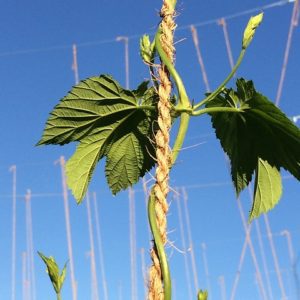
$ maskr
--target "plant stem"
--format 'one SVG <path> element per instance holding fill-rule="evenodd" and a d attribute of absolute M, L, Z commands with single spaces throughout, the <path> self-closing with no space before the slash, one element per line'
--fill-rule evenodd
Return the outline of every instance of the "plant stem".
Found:
<path fill-rule="evenodd" d="M 171 295 L 172 291 L 171 284 L 170 272 L 166 255 L 164 248 L 164 244 L 161 238 L 160 232 L 157 225 L 156 218 L 155 204 L 156 202 L 154 191 L 154 188 L 153 188 L 149 197 L 148 206 L 148 214 L 149 222 L 154 241 L 158 256 L 162 273 L 164 288 L 164 300 L 171 300 Z"/>
<path fill-rule="evenodd" d="M 148 206 L 148 215 L 151 231 L 153 235 L 154 242 L 159 260 L 163 281 L 164 296 L 164 300 L 171 300 L 172 290 L 171 279 L 169 267 L 168 262 L 161 235 L 158 226 L 156 219 L 156 212 L 155 208 L 156 200 L 154 190 L 153 188 L 149 197 Z M 168 58 L 163 49 L 160 42 L 161 28 L 159 27 L 156 34 L 155 39 L 155 46 L 160 58 L 167 68 L 175 83 L 178 91 L 179 101 L 176 108 L 187 109 L 187 110 L 191 109 L 190 101 L 189 100 L 183 83 L 179 75 L 175 69 L 172 62 Z M 175 162 L 177 158 L 185 137 L 190 117 L 189 113 L 185 111 L 181 111 L 181 118 L 179 130 L 174 145 L 172 153 L 172 158 L 171 163 L 169 167 L 171 169 Z M 173 6 L 174 9 L 176 5 L 176 0 L 169 0 L 168 4 Z"/>
<path fill-rule="evenodd" d="M 154 241 L 159 259 L 162 272 L 163 281 L 164 285 L 164 300 L 171 300 L 171 293 L 172 293 L 170 272 L 166 255 L 163 242 L 157 225 L 156 219 L 155 204 L 155 199 L 154 190 L 153 188 L 149 197 L 148 206 L 148 215 L 151 231 L 153 235 Z M 182 112 L 181 117 L 180 124 L 176 140 L 175 141 L 172 153 L 172 161 L 170 166 L 170 170 L 175 162 L 177 158 L 181 148 L 184 141 L 190 118 L 190 114 L 186 112 Z"/>
<path fill-rule="evenodd" d="M 57 293 L 57 300 L 62 300 L 61 295 L 60 293 Z"/>
<path fill-rule="evenodd" d="M 175 162 L 182 147 L 184 140 L 187 131 L 190 118 L 190 114 L 187 112 L 182 112 L 181 115 L 180 124 L 178 132 L 172 151 L 172 164 L 170 168 L 174 165 Z"/>
<path fill-rule="evenodd" d="M 242 51 L 241 51 L 237 61 L 229 75 L 226 78 L 219 86 L 215 91 L 210 94 L 204 99 L 193 107 L 196 109 L 200 107 L 208 102 L 217 96 L 222 90 L 229 81 L 233 76 L 240 65 L 245 54 L 246 49 L 242 49 Z"/>
<path fill-rule="evenodd" d="M 155 46 L 160 57 L 163 62 L 166 66 L 171 75 L 175 82 L 178 91 L 179 101 L 178 105 L 176 106 L 180 109 L 186 109 L 190 108 L 190 102 L 188 97 L 183 83 L 181 78 L 175 68 L 173 64 L 168 58 L 165 53 L 161 45 L 160 39 L 161 31 L 160 26 L 155 36 Z"/>

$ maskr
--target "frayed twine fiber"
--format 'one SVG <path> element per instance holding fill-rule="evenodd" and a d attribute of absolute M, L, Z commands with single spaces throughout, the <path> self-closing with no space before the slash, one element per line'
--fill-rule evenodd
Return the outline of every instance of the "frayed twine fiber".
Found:
<path fill-rule="evenodd" d="M 162 62 L 158 72 L 160 83 L 158 89 L 159 98 L 158 107 L 158 126 L 159 128 L 155 137 L 157 165 L 156 172 L 156 182 L 154 187 L 156 220 L 161 236 L 163 243 L 166 244 L 167 240 L 167 220 L 166 216 L 168 211 L 167 195 L 169 191 L 169 173 L 171 162 L 171 152 L 169 144 L 169 133 L 171 125 L 170 106 L 170 98 L 172 87 L 168 70 L 166 68 Z M 174 8 L 169 6 L 167 1 L 164 1 L 160 14 L 162 18 L 161 27 L 161 35 L 160 39 L 163 49 L 170 61 L 174 62 L 174 56 L 175 50 L 173 40 L 173 36 L 176 25 L 174 21 L 174 17 L 175 13 Z M 149 270 L 149 281 L 148 300 L 164 300 L 164 294 L 162 273 L 156 247 L 154 245 L 150 252 L 152 261 L 152 265 Z"/>

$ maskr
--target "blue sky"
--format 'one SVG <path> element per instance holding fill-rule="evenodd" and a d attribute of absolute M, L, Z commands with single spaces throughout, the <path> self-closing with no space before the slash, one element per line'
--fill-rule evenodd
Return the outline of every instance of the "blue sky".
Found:
<path fill-rule="evenodd" d="M 17 165 L 17 204 L 16 299 L 22 299 L 22 252 L 26 251 L 25 208 L 24 200 L 27 189 L 32 191 L 32 214 L 36 293 L 37 299 L 55 299 L 43 265 L 36 254 L 37 249 L 47 255 L 54 255 L 61 267 L 68 258 L 60 169 L 56 162 L 62 154 L 68 160 L 76 145 L 38 147 L 34 146 L 40 138 L 46 120 L 50 111 L 74 84 L 74 74 L 72 70 L 72 44 L 77 43 L 79 73 L 80 79 L 101 74 L 112 74 L 124 87 L 125 83 L 124 54 L 124 44 L 116 41 L 116 36 L 129 36 L 130 87 L 134 88 L 150 75 L 138 56 L 139 37 L 144 33 L 154 33 L 159 20 L 158 13 L 161 1 L 106 0 L 90 1 L 35 1 L 30 2 L 11 0 L 2 3 L 0 13 L 0 97 L 1 101 L 0 136 L 1 143 L 0 174 L 0 300 L 11 299 L 12 176 L 8 169 L 13 165 Z M 241 220 L 223 153 L 211 127 L 209 117 L 193 118 L 183 150 L 171 174 L 171 187 L 186 187 L 193 241 L 200 288 L 208 288 L 208 278 L 211 289 L 211 299 L 221 299 L 219 278 L 224 275 L 228 300 L 232 288 L 245 236 Z M 202 23 L 278 2 L 251 0 L 240 1 L 202 0 L 178 1 L 176 66 L 184 79 L 189 96 L 197 101 L 203 97 L 205 90 L 191 35 L 189 24 L 197 24 L 200 45 L 210 85 L 213 89 L 223 80 L 230 70 L 222 28 L 215 21 L 208 24 Z M 97 194 L 109 299 L 132 299 L 130 287 L 130 249 L 128 191 L 113 197 L 106 186 L 103 170 L 103 163 L 100 162 L 89 190 Z M 293 3 L 281 1 L 280 5 L 265 10 L 265 18 L 252 43 L 238 72 L 238 76 L 254 80 L 257 90 L 274 100 L 276 95 L 293 7 Z M 289 299 L 296 299 L 295 283 L 291 268 L 285 236 L 279 235 L 282 230 L 290 230 L 295 253 L 300 254 L 299 183 L 284 173 L 284 193 L 281 201 L 269 216 L 284 282 L 284 286 Z M 73 243 L 75 274 L 78 285 L 78 299 L 90 299 L 91 287 L 88 228 L 86 203 L 77 206 L 70 192 L 69 201 Z M 169 239 L 175 246 L 167 248 L 174 281 L 174 299 L 188 299 L 188 285 L 186 281 L 183 252 L 190 260 L 190 252 L 183 249 L 180 231 L 177 202 L 170 194 Z M 299 25 L 294 30 L 288 65 L 280 106 L 289 117 L 300 115 L 299 99 L 300 95 L 299 56 L 300 36 Z M 141 248 L 145 249 L 146 265 L 149 265 L 148 251 L 149 243 L 144 197 L 142 186 L 138 183 L 135 188 L 137 272 L 137 287 L 138 299 L 144 299 L 144 283 L 142 275 Z M 248 248 L 235 299 L 260 299 L 255 278 L 255 270 Z M 243 30 L 251 14 L 246 13 L 226 19 L 233 55 L 236 60 L 240 50 Z M 261 228 L 274 299 L 279 299 L 280 292 L 267 235 L 264 219 L 260 217 L 259 222 Z M 207 279 L 202 258 L 201 243 L 206 243 L 209 274 Z M 253 228 L 252 237 L 256 254 L 263 273 L 257 233 Z M 63 299 L 72 299 L 69 273 L 62 293 Z M 246 191 L 240 198 L 246 216 L 251 206 L 249 196 Z M 100 300 L 103 296 L 98 251 L 96 254 L 97 271 Z"/>

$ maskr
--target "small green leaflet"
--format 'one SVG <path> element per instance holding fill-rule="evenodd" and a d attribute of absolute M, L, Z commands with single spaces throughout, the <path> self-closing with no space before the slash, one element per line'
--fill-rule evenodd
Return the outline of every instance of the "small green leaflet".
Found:
<path fill-rule="evenodd" d="M 257 173 L 255 180 L 255 196 L 250 214 L 250 221 L 257 217 L 261 214 L 266 212 L 273 208 L 278 202 L 281 196 L 282 192 L 282 186 L 280 172 L 275 166 L 271 166 L 268 162 L 261 159 L 259 159 L 256 173 Z"/>
<path fill-rule="evenodd" d="M 264 96 L 256 92 L 252 81 L 246 81 L 243 79 L 237 79 L 237 90 L 229 89 L 225 89 L 214 99 L 207 104 L 206 107 L 233 107 L 240 108 L 240 112 L 234 113 L 211 113 L 212 124 L 215 129 L 216 135 L 220 141 L 223 149 L 229 157 L 231 162 L 231 174 L 237 195 L 251 182 L 254 171 L 256 176 L 256 181 L 254 193 L 254 201 L 252 210 L 250 214 L 251 219 L 272 208 L 278 202 L 281 195 L 281 184 L 278 178 L 281 166 L 288 171 L 296 178 L 300 181 L 300 130 L 285 114 Z M 279 186 L 274 189 L 274 184 Z M 263 195 L 258 194 L 263 190 Z M 273 193 L 269 192 L 272 188 Z"/>
<path fill-rule="evenodd" d="M 155 152 L 152 143 L 156 129 L 154 122 L 157 118 L 156 106 L 158 97 L 153 88 L 147 88 L 148 82 L 144 82 L 135 90 L 131 91 L 123 89 L 113 78 L 107 75 L 102 75 L 98 77 L 92 77 L 81 82 L 72 89 L 60 102 L 51 113 L 42 137 L 38 144 L 64 144 L 74 141 L 80 141 L 74 154 L 69 160 L 66 165 L 67 182 L 77 202 L 81 202 L 86 192 L 94 170 L 99 160 L 106 156 L 106 164 L 105 171 L 108 184 L 114 194 L 136 183 L 155 163 Z"/>
<path fill-rule="evenodd" d="M 46 265 L 48 274 L 53 286 L 56 293 L 56 294 L 60 294 L 61 289 L 65 280 L 67 263 L 65 263 L 64 267 L 61 273 L 60 272 L 59 268 L 55 260 L 52 256 L 48 257 L 44 256 L 41 252 L 38 252 L 39 255 Z"/>

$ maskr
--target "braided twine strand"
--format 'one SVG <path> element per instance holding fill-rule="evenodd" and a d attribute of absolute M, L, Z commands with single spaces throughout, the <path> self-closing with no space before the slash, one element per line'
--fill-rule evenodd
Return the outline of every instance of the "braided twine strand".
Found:
<path fill-rule="evenodd" d="M 168 211 L 168 204 L 166 198 L 169 191 L 169 171 L 171 163 L 171 151 L 169 145 L 169 133 L 171 125 L 170 106 L 170 102 L 169 100 L 172 88 L 169 73 L 163 62 L 158 70 L 159 80 L 160 82 L 158 90 L 159 97 L 158 108 L 158 125 L 159 129 L 155 137 L 157 162 L 156 175 L 156 182 L 154 187 L 156 220 L 163 243 L 166 244 L 167 240 L 167 220 L 166 216 Z M 164 0 L 160 14 L 162 18 L 161 27 L 161 35 L 160 39 L 162 47 L 169 60 L 173 62 L 175 49 L 173 45 L 173 36 L 176 25 L 174 21 L 174 8 L 169 6 L 166 0 Z M 152 261 L 152 265 L 149 270 L 149 281 L 148 300 L 164 300 L 162 273 L 156 248 L 154 244 L 150 252 Z"/>

